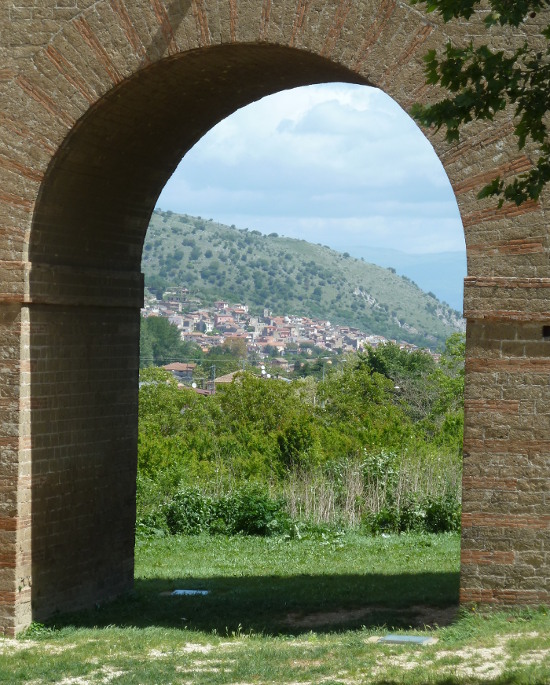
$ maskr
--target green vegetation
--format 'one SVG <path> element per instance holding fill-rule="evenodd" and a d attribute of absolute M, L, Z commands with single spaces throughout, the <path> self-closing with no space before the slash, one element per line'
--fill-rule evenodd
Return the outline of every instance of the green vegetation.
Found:
<path fill-rule="evenodd" d="M 485 186 L 478 195 L 479 199 L 497 195 L 501 206 L 506 199 L 518 205 L 529 199 L 538 199 L 544 187 L 550 180 L 550 143 L 547 124 L 548 120 L 550 83 L 550 23 L 542 31 L 542 37 L 527 30 L 518 41 L 516 49 L 502 49 L 513 33 L 506 34 L 506 27 L 517 27 L 536 18 L 537 12 L 549 8 L 548 0 L 489 0 L 483 3 L 478 0 L 411 0 L 411 4 L 424 4 L 429 11 L 438 11 L 446 22 L 459 18 L 468 20 L 478 11 L 483 13 L 487 43 L 483 43 L 479 28 L 473 29 L 477 40 L 459 48 L 448 41 L 443 58 L 433 49 L 425 56 L 427 84 L 440 84 L 450 95 L 439 102 L 424 106 L 416 104 L 410 113 L 424 126 L 445 127 L 447 141 L 458 141 L 461 126 L 473 120 L 493 120 L 498 112 L 510 108 L 513 112 L 518 147 L 521 151 L 527 143 L 531 145 L 529 154 L 533 162 L 531 169 L 508 183 L 498 176 Z"/>
<path fill-rule="evenodd" d="M 182 342 L 178 328 L 173 325 L 165 317 L 142 317 L 140 329 L 140 364 L 145 367 L 152 366 L 160 366 L 175 360 L 188 359 L 200 360 L 203 356 L 201 348 L 193 342 Z"/>
<path fill-rule="evenodd" d="M 407 352 L 392 343 L 346 357 L 340 365 L 327 371 L 324 381 L 310 377 L 289 382 L 243 372 L 215 395 L 205 397 L 178 387 L 171 375 L 157 368 L 142 370 L 140 396 L 138 503 L 139 530 L 144 533 L 196 533 L 295 534 L 316 526 L 353 527 L 370 533 L 413 530 L 435 532 L 459 528 L 462 427 L 463 363 L 463 336 L 451 336 L 439 364 L 425 351 Z"/>
<path fill-rule="evenodd" d="M 240 230 L 202 219 L 156 210 L 152 216 L 144 247 L 142 266 L 148 288 L 160 297 L 168 288 L 187 287 L 192 298 L 207 306 L 219 299 L 249 304 L 251 313 L 261 314 L 265 306 L 277 315 L 294 314 L 328 320 L 336 324 L 354 326 L 368 333 L 382 335 L 389 339 L 404 340 L 421 346 L 434 348 L 442 345 L 447 337 L 461 328 L 462 322 L 460 314 L 423 291 L 408 278 L 397 276 L 394 272 L 336 252 L 327 247 L 271 234 L 266 236 L 257 231 Z"/>
<path fill-rule="evenodd" d="M 205 354 L 199 374 L 204 377 L 209 373 L 214 372 L 214 376 L 218 377 L 232 372 L 242 368 L 243 362 L 248 359 L 247 347 L 246 342 L 242 339 L 236 339 L 228 338 L 222 345 L 214 346 Z"/>
<path fill-rule="evenodd" d="M 550 680 L 550 634 L 547 610 L 483 614 L 467 609 L 457 615 L 459 539 L 457 535 L 404 535 L 373 538 L 349 534 L 299 539 L 206 536 L 142 539 L 136 547 L 136 586 L 133 594 L 89 611 L 57 617 L 45 627 L 35 623 L 21 640 L 0 640 L 0 682 L 11 685 L 61 683 L 132 685 L 183 684 L 208 685 L 317 683 L 387 685 L 542 685 Z M 437 644 L 425 647 L 407 647 L 376 644 L 376 639 L 392 631 L 438 638 Z M 172 597 L 169 593 L 175 589 L 208 589 L 207 596 Z"/>

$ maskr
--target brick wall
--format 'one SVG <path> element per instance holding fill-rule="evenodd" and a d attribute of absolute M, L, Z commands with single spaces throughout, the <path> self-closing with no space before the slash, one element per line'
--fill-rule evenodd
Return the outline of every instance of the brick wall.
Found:
<path fill-rule="evenodd" d="M 131 308 L 33 305 L 29 308 L 31 376 L 32 512 L 32 615 L 39 618 L 60 611 L 101 601 L 131 588 L 133 580 L 133 530 L 135 515 L 137 380 L 138 366 L 139 312 Z"/>
<path fill-rule="evenodd" d="M 468 322 L 467 382 L 465 404 L 466 427 L 464 449 L 461 601 L 469 602 L 540 604 L 550 602 L 550 460 L 550 383 L 550 344 L 543 321 L 524 322 L 525 310 L 517 316 L 517 294 L 503 295 L 498 306 L 513 306 L 506 321 L 502 312 L 497 322 L 489 314 L 482 320 Z"/>

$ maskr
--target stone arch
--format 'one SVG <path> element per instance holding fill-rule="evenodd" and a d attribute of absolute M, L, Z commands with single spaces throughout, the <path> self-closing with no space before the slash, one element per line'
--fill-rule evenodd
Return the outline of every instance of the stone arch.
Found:
<path fill-rule="evenodd" d="M 183 154 L 215 123 L 241 106 L 271 92 L 298 85 L 335 80 L 380 86 L 403 106 L 434 96 L 424 83 L 422 56 L 428 48 L 445 42 L 449 28 L 398 0 L 291 0 L 250 3 L 240 0 L 86 0 L 61 12 L 54 0 L 47 0 L 39 22 L 15 11 L 4 18 L 17 38 L 7 51 L 6 68 L 0 72 L 0 90 L 8 106 L 0 118 L 0 252 L 2 275 L 2 377 L 0 445 L 0 485 L 5 495 L 0 513 L 0 627 L 9 633 L 57 610 L 68 610 L 116 595 L 132 584 L 139 309 L 142 293 L 140 262 L 143 238 L 156 197 Z M 496 209 L 475 199 L 476 190 L 496 173 L 511 175 L 529 167 L 529 155 L 518 155 L 505 114 L 490 126 L 471 124 L 461 144 L 451 147 L 427 131 L 454 187 L 465 228 L 469 274 L 466 284 L 465 311 L 468 321 L 468 345 L 461 599 L 465 601 L 540 603 L 550 599 L 547 568 L 550 519 L 544 507 L 549 473 L 548 406 L 549 344 L 542 330 L 550 321 L 548 239 L 542 203 Z M 519 41 L 539 28 L 528 24 L 509 39 Z M 451 36 L 456 40 L 470 39 L 462 25 Z"/>

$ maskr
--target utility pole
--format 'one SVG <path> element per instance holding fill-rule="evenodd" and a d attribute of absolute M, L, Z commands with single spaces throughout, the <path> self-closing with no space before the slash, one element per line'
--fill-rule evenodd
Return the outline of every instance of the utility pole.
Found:
<path fill-rule="evenodd" d="M 212 379 L 210 383 L 211 389 L 210 387 L 211 394 L 215 394 L 216 389 L 215 382 L 215 368 L 216 370 L 215 364 L 212 364 L 211 369 L 211 375 Z M 207 384 L 207 390 L 208 388 L 208 382 Z"/>

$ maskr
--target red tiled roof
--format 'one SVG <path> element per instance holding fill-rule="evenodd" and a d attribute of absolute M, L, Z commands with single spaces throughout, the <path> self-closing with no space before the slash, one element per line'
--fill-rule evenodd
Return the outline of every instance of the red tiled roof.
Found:
<path fill-rule="evenodd" d="M 172 371 L 191 371 L 196 368 L 196 364 L 192 363 L 185 363 L 175 362 L 170 364 L 162 366 L 165 370 Z"/>

